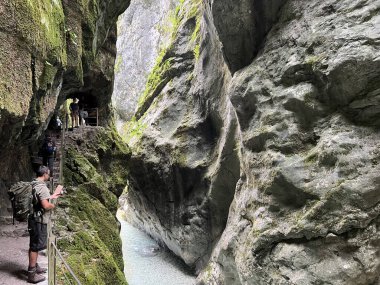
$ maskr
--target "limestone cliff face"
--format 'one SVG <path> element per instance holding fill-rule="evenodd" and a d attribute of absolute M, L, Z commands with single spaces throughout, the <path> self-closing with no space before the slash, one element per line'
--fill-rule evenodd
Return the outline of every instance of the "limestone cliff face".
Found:
<path fill-rule="evenodd" d="M 126 198 L 126 209 L 131 220 L 164 243 L 188 264 L 203 269 L 197 279 L 201 284 L 378 284 L 380 273 L 379 245 L 380 181 L 378 177 L 380 152 L 380 65 L 379 32 L 380 28 L 379 1 L 328 0 L 324 1 L 275 0 L 269 1 L 204 1 L 187 0 L 179 2 L 174 12 L 175 20 L 171 44 L 162 50 L 151 73 L 126 136 L 133 150 L 129 188 Z"/>
<path fill-rule="evenodd" d="M 123 15 L 121 15 L 118 21 L 118 32 L 117 49 L 119 52 L 115 64 L 115 76 L 114 91 L 112 97 L 113 104 L 116 112 L 116 121 L 119 132 L 125 133 L 125 122 L 131 119 L 136 109 L 139 96 L 144 90 L 148 76 L 154 66 L 161 47 L 168 44 L 169 35 L 166 31 L 170 30 L 173 23 L 170 20 L 169 14 L 175 7 L 175 0 L 162 0 L 158 1 L 134 0 Z"/>
<path fill-rule="evenodd" d="M 215 41 L 215 33 L 201 35 L 201 14 L 203 9 L 200 1 L 179 3 L 172 13 L 173 29 L 171 33 L 171 43 L 162 49 L 156 65 L 150 75 L 144 92 L 139 101 L 137 115 L 129 125 L 127 137 L 131 146 L 135 151 L 130 164 L 131 177 L 128 198 L 131 219 L 143 220 L 144 228 L 156 238 L 163 241 L 169 248 L 191 265 L 202 258 L 210 250 L 212 245 L 220 235 L 225 226 L 229 205 L 232 199 L 236 182 L 239 177 L 239 165 L 234 137 L 236 132 L 237 121 L 232 114 L 231 104 L 221 96 L 224 91 L 224 83 L 230 75 L 219 48 L 206 50 L 207 54 L 199 53 L 202 38 L 209 41 L 208 45 L 220 46 L 219 42 Z M 231 118 L 224 122 L 225 117 Z M 214 98 L 213 102 L 208 98 Z"/>

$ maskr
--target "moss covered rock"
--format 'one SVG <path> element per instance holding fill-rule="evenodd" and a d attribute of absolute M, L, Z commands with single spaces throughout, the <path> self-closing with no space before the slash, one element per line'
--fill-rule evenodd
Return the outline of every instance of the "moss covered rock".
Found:
<path fill-rule="evenodd" d="M 97 128 L 89 128 L 80 133 L 73 133 L 68 135 L 66 140 L 67 148 L 64 171 L 65 185 L 68 189 L 68 193 L 60 200 L 54 228 L 59 238 L 58 245 L 61 250 L 67 254 L 67 260 L 80 280 L 85 284 L 126 284 L 123 273 L 123 263 L 118 223 L 115 216 L 117 207 L 117 198 L 126 184 L 126 177 L 127 173 L 123 165 L 131 156 L 128 148 L 113 131 L 99 127 Z"/>

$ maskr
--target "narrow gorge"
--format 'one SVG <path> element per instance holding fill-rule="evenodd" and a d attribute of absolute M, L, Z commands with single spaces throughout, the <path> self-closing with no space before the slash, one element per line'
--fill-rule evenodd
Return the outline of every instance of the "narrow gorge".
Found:
<path fill-rule="evenodd" d="M 11 213 L 7 190 L 14 182 L 32 180 L 36 154 L 43 138 L 57 114 L 63 118 L 68 100 L 75 98 L 97 110 L 97 126 L 88 126 L 67 132 L 63 172 L 67 193 L 57 208 L 53 231 L 58 237 L 58 245 L 83 284 L 127 284 L 123 272 L 122 247 L 116 215 L 117 208 L 127 223 L 143 231 L 178 258 L 194 276 L 197 285 L 284 284 L 380 285 L 380 0 L 374 0 L 223 0 L 72 0 L 5 0 L 0 3 L 0 166 L 0 217 L 3 222 L 9 221 Z M 157 274 L 155 283 L 164 285 Z"/>

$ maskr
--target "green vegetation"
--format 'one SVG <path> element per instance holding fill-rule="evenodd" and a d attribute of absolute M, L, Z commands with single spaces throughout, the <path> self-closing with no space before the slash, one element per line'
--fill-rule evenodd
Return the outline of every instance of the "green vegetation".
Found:
<path fill-rule="evenodd" d="M 98 201 L 88 194 L 80 191 L 69 193 L 65 202 L 69 207 L 69 212 L 70 216 L 75 217 L 69 224 L 75 224 L 77 231 L 71 235 L 64 237 L 59 240 L 59 248 L 65 252 L 67 261 L 74 272 L 83 284 L 127 284 L 122 271 L 123 263 L 121 252 L 121 243 L 117 226 L 114 214 L 109 211 Z M 59 276 L 63 275 L 64 271 L 60 271 Z M 61 224 L 66 222 L 61 220 Z"/>
<path fill-rule="evenodd" d="M 116 59 L 115 64 L 114 70 L 115 74 L 119 72 L 120 70 L 120 69 L 122 62 L 122 56 L 119 54 Z"/>
<path fill-rule="evenodd" d="M 311 165 L 315 164 L 318 160 L 318 153 L 316 152 L 312 152 L 306 156 L 304 160 L 306 164 Z"/>
<path fill-rule="evenodd" d="M 121 194 L 127 182 L 127 171 L 125 165 L 130 156 L 130 150 L 121 140 L 114 129 L 110 130 L 100 128 L 91 132 L 85 137 L 88 141 L 78 145 L 74 142 L 68 146 L 64 167 L 65 184 L 69 193 L 60 199 L 54 230 L 59 237 L 58 246 L 65 254 L 65 258 L 83 284 L 95 285 L 112 284 L 127 284 L 123 274 L 123 263 L 118 226 L 115 216 L 117 208 L 117 196 Z M 64 273 L 62 268 L 59 274 L 61 281 Z"/>
<path fill-rule="evenodd" d="M 43 72 L 39 79 L 39 88 L 46 91 L 49 87 L 49 83 L 50 85 L 52 84 L 57 73 L 58 68 L 54 66 L 47 61 L 45 61 Z"/>
<path fill-rule="evenodd" d="M 190 15 L 192 15 L 192 17 L 196 17 L 196 23 L 195 28 L 191 37 L 191 41 L 195 42 L 194 53 L 195 60 L 198 60 L 200 52 L 200 44 L 201 38 L 200 34 L 202 10 L 202 1 L 200 0 L 192 0 L 192 5 Z"/>
<path fill-rule="evenodd" d="M 157 61 L 152 71 L 149 75 L 144 92 L 140 97 L 138 103 L 138 109 L 141 109 L 146 101 L 150 99 L 154 98 L 157 92 L 156 91 L 166 80 L 166 72 L 170 69 L 172 62 L 173 58 L 169 58 L 164 60 L 163 59 L 166 54 L 166 49 L 159 54 Z"/>
<path fill-rule="evenodd" d="M 173 153 L 172 159 L 176 161 L 175 162 L 178 166 L 187 167 L 188 167 L 188 157 L 185 151 L 181 149 L 176 149 Z"/>
<path fill-rule="evenodd" d="M 136 117 L 133 117 L 130 121 L 124 124 L 123 131 L 126 135 L 125 135 L 124 139 L 128 144 L 133 139 L 137 139 L 137 140 L 142 136 L 144 131 L 147 127 L 147 125 L 141 122 L 142 120 L 143 119 L 137 120 Z"/>
<path fill-rule="evenodd" d="M 17 32 L 29 45 L 34 47 L 41 57 L 46 59 L 50 62 L 59 62 L 63 65 L 65 65 L 67 60 L 65 45 L 64 20 L 64 15 L 61 1 L 56 1 L 44 0 L 38 1 L 26 0 L 28 1 L 15 0 L 13 3 Z"/>
<path fill-rule="evenodd" d="M 309 65 L 313 68 L 316 68 L 319 64 L 320 66 L 321 62 L 325 59 L 325 56 L 321 54 L 322 55 L 311 55 L 306 57 L 305 59 L 305 63 Z"/>
<path fill-rule="evenodd" d="M 68 37 L 71 42 L 72 43 L 76 46 L 78 46 L 77 40 L 78 42 L 78 37 L 76 33 L 75 32 L 71 30 L 67 30 L 66 32 L 68 35 Z"/>
<path fill-rule="evenodd" d="M 145 113 L 149 106 L 162 89 L 171 79 L 169 75 L 169 72 L 172 66 L 174 58 L 167 55 L 173 47 L 179 29 L 182 24 L 190 19 L 196 18 L 196 24 L 190 40 L 195 43 L 194 56 L 198 60 L 200 51 L 200 29 L 202 0 L 191 0 L 187 2 L 184 0 L 180 0 L 173 12 L 169 13 L 169 17 L 168 21 L 170 24 L 168 28 L 162 28 L 161 30 L 169 34 L 170 34 L 170 40 L 168 45 L 163 47 L 162 48 L 157 58 L 156 63 L 148 77 L 145 89 L 138 101 L 138 106 L 136 114 L 138 119 Z"/>

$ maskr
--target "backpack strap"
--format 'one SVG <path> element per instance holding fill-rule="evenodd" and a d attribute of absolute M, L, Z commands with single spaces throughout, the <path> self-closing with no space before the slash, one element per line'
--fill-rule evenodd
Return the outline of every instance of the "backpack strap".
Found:
<path fill-rule="evenodd" d="M 40 204 L 40 202 L 36 194 L 36 190 L 35 187 L 39 184 L 45 184 L 46 186 L 45 182 L 37 181 L 38 180 L 34 180 L 31 182 L 32 190 L 32 200 L 31 211 L 33 218 L 40 217 L 41 217 L 41 223 L 43 223 L 43 218 L 44 210 Z"/>

